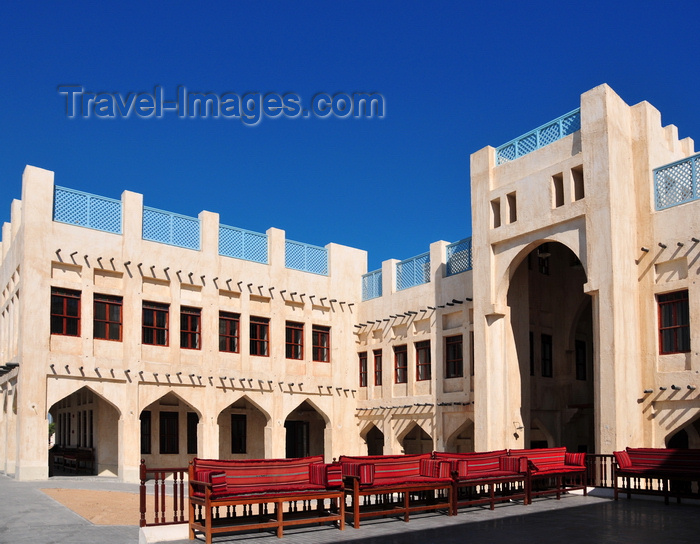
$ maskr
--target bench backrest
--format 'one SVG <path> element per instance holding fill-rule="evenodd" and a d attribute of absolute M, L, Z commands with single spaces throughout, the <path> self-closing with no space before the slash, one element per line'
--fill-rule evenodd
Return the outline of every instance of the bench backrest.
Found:
<path fill-rule="evenodd" d="M 211 472 L 224 472 L 226 476 L 226 483 L 228 487 L 245 486 L 254 486 L 261 487 L 283 485 L 308 484 L 310 480 L 310 465 L 314 463 L 323 463 L 323 456 L 311 456 L 313 457 L 282 459 L 254 459 L 232 460 L 193 459 L 192 463 L 195 479 L 202 481 L 209 481 L 204 478 L 199 478 L 197 474 Z"/>
<path fill-rule="evenodd" d="M 501 458 L 507 456 L 507 450 L 503 449 L 489 452 L 472 452 L 458 453 L 436 452 L 433 453 L 434 458 L 441 460 L 450 460 L 453 464 L 453 470 L 457 470 L 457 465 L 459 461 L 467 461 L 469 473 L 488 472 L 499 471 Z"/>
<path fill-rule="evenodd" d="M 681 470 L 685 469 L 696 471 L 700 469 L 700 450 L 696 449 L 679 449 L 657 448 L 633 448 L 627 447 L 626 451 L 633 467 L 646 468 L 655 468 L 670 467 Z"/>
<path fill-rule="evenodd" d="M 374 464 L 374 481 L 381 480 L 399 480 L 406 477 L 420 476 L 421 459 L 431 459 L 431 454 L 390 455 L 368 456 L 340 456 L 339 460 L 343 468 L 343 476 L 356 474 L 352 466 Z"/>
<path fill-rule="evenodd" d="M 553 448 L 523 449 L 513 449 L 509 450 L 509 456 L 526 457 L 530 461 L 540 470 L 545 470 L 549 467 L 557 467 L 565 465 L 566 447 L 557 447 Z"/>

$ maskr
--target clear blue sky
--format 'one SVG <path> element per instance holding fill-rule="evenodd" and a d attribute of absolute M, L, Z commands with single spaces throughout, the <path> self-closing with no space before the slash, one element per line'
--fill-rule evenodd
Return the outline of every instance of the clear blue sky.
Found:
<path fill-rule="evenodd" d="M 698 67 L 700 3 L 694 2 L 592 2 L 223 2 L 201 5 L 190 2 L 84 3 L 12 2 L 3 7 L 0 30 L 0 221 L 8 221 L 11 199 L 20 197 L 22 171 L 26 163 L 55 171 L 58 185 L 116 198 L 126 189 L 144 194 L 144 204 L 196 217 L 202 209 L 219 212 L 223 223 L 261 232 L 272 226 L 286 230 L 287 238 L 318 245 L 335 242 L 368 250 L 370 271 L 388 258 L 406 258 L 425 252 L 435 240 L 455 241 L 470 235 L 469 155 L 487 145 L 497 146 L 578 106 L 580 93 L 606 82 L 630 105 L 646 99 L 661 111 L 664 124 L 677 124 L 681 136 L 700 140 L 700 71 Z M 180 84 L 192 91 L 297 93 L 307 102 L 318 92 L 380 92 L 387 102 L 384 119 L 266 119 L 251 128 L 234 119 L 180 119 L 174 112 L 162 118 L 68 119 L 58 85 L 82 85 L 86 90 L 111 93 L 150 92 L 159 84 L 171 100 Z"/>

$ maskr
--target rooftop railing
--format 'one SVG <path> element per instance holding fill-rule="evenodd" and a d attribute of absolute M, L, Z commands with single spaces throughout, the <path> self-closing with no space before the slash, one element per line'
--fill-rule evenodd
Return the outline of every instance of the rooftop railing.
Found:
<path fill-rule="evenodd" d="M 661 210 L 700 198 L 700 187 L 698 181 L 698 176 L 700 172 L 700 153 L 692 156 L 658 168 L 654 170 L 655 205 L 657 210 Z"/>
<path fill-rule="evenodd" d="M 219 225 L 219 255 L 246 260 L 266 264 L 268 263 L 268 240 L 267 235 L 238 228 L 224 225 Z"/>
<path fill-rule="evenodd" d="M 515 160 L 520 157 L 545 146 L 568 135 L 580 130 L 580 107 L 517 138 L 506 143 L 496 149 L 496 164 L 498 165 Z"/>
<path fill-rule="evenodd" d="M 62 187 L 54 186 L 54 196 L 53 221 L 90 228 L 116 234 L 122 234 L 122 206 L 121 201 Z"/>
<path fill-rule="evenodd" d="M 143 206 L 143 239 L 147 240 L 195 250 L 200 250 L 200 223 L 199 219 Z"/>
<path fill-rule="evenodd" d="M 285 240 L 285 264 L 286 268 L 293 269 L 323 275 L 328 275 L 328 253 L 326 248 L 289 240 Z"/>
<path fill-rule="evenodd" d="M 367 273 L 362 276 L 362 299 L 363 301 L 377 298 L 382 296 L 382 270 L 380 269 Z"/>
<path fill-rule="evenodd" d="M 396 291 L 405 289 L 430 282 L 430 257 L 429 253 L 425 253 L 400 262 L 396 266 Z"/>
<path fill-rule="evenodd" d="M 446 275 L 449 276 L 457 274 L 466 271 L 472 270 L 472 239 L 470 237 L 448 245 L 446 249 L 446 259 L 447 263 L 446 270 Z"/>

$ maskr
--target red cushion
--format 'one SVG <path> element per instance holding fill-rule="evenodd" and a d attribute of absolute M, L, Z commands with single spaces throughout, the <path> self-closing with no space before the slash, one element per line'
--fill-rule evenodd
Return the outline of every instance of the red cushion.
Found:
<path fill-rule="evenodd" d="M 499 459 L 500 466 L 499 467 L 500 471 L 505 471 L 515 473 L 525 472 L 527 469 L 526 458 L 509 456 L 504 456 Z"/>
<path fill-rule="evenodd" d="M 585 459 L 586 453 L 565 453 L 565 465 L 572 465 L 585 466 Z"/>

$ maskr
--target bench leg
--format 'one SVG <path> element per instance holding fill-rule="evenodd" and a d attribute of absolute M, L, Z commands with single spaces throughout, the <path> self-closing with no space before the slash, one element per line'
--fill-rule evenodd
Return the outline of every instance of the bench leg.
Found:
<path fill-rule="evenodd" d="M 277 524 L 277 528 L 276 535 L 279 539 L 283 537 L 283 506 L 281 502 L 275 502 L 276 518 Z"/>
<path fill-rule="evenodd" d="M 213 508 L 207 506 L 205 516 L 206 514 L 205 525 L 205 540 L 206 544 L 212 544 L 212 524 Z"/>
<path fill-rule="evenodd" d="M 404 520 L 405 522 L 409 522 L 410 518 L 409 510 L 410 498 L 410 494 L 407 490 L 405 493 L 404 491 Z"/>

